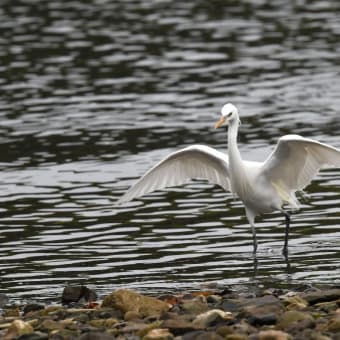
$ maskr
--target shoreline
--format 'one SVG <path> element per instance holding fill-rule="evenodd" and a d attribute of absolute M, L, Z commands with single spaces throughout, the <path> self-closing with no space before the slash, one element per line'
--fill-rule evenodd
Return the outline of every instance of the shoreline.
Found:
<path fill-rule="evenodd" d="M 194 291 L 190 293 L 176 294 L 171 293 L 154 296 L 128 289 L 118 289 L 99 300 L 95 292 L 84 286 L 70 286 L 65 288 L 61 297 L 64 305 L 45 305 L 34 303 L 28 303 L 20 306 L 10 305 L 8 299 L 4 294 L 0 294 L 0 339 L 41 340 L 45 339 L 64 340 L 102 340 L 116 339 L 121 340 L 218 340 L 222 339 L 233 340 L 268 340 L 303 339 L 321 340 L 340 339 L 340 287 L 300 287 L 300 289 L 263 289 L 255 287 L 252 291 L 238 292 L 230 289 L 216 290 Z"/>

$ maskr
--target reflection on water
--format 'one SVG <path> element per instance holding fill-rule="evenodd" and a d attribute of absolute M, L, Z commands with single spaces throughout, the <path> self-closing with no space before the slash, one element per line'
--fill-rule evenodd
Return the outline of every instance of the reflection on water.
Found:
<path fill-rule="evenodd" d="M 340 256 L 339 206 L 340 171 L 325 170 L 308 189 L 309 196 L 301 211 L 293 216 L 290 247 L 290 269 L 281 254 L 284 230 L 283 217 L 277 214 L 267 215 L 258 223 L 259 250 L 255 272 L 250 232 L 241 204 L 219 188 L 200 181 L 194 181 L 184 187 L 158 192 L 119 208 L 114 208 L 114 201 L 147 169 L 171 151 L 193 143 L 200 143 L 226 150 L 226 132 L 212 129 L 221 107 L 228 100 L 240 108 L 242 120 L 240 143 L 244 158 L 263 159 L 281 134 L 298 133 L 340 147 L 339 132 L 340 82 L 339 71 L 340 5 L 330 1 L 236 1 L 187 1 L 183 2 L 135 0 L 113 1 L 19 1 L 5 1 L 0 11 L 0 266 L 1 281 L 0 290 L 16 298 L 33 295 L 40 299 L 54 299 L 65 283 L 91 284 L 104 293 L 121 286 L 157 291 L 198 287 L 204 283 L 282 285 L 302 282 L 317 283 L 338 283 Z"/>

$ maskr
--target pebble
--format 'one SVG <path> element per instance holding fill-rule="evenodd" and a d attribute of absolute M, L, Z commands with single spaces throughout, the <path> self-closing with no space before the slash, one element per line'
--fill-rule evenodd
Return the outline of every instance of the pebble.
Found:
<path fill-rule="evenodd" d="M 290 327 L 302 321 L 309 321 L 313 323 L 314 323 L 314 319 L 312 315 L 306 312 L 296 311 L 288 311 L 284 313 L 283 313 L 279 320 L 279 326 L 283 329 Z"/>
<path fill-rule="evenodd" d="M 153 297 L 145 296 L 133 291 L 126 289 L 121 289 L 114 292 L 105 298 L 102 303 L 102 307 L 109 307 L 118 309 L 124 313 L 132 311 L 139 313 L 143 317 L 148 316 L 159 315 L 163 312 L 168 311 L 171 306 L 167 303 L 159 299 Z"/>
<path fill-rule="evenodd" d="M 284 331 L 272 330 L 265 330 L 267 331 L 263 331 L 259 332 L 258 339 L 261 340 L 287 340 L 291 339 L 291 338 L 288 333 L 282 332 Z"/>
<path fill-rule="evenodd" d="M 302 295 L 302 299 L 303 298 L 311 305 L 313 305 L 322 302 L 334 301 L 340 299 L 340 289 L 330 289 L 328 290 L 321 290 L 313 292 L 309 292 Z"/>
<path fill-rule="evenodd" d="M 205 328 L 211 327 L 215 325 L 224 321 L 231 320 L 234 318 L 230 312 L 225 312 L 221 310 L 215 309 L 206 312 L 198 315 L 193 321 L 193 324 L 200 327 Z"/>
<path fill-rule="evenodd" d="M 33 327 L 27 322 L 25 322 L 19 319 L 17 319 L 12 322 L 7 331 L 7 332 L 4 337 L 3 340 L 8 340 L 13 339 L 20 336 L 28 334 L 35 332 L 34 331 Z"/>
<path fill-rule="evenodd" d="M 149 331 L 142 339 L 143 340 L 173 340 L 174 338 L 173 334 L 170 333 L 168 329 L 160 329 L 156 328 Z"/>
<path fill-rule="evenodd" d="M 224 295 L 208 291 L 175 296 L 167 295 L 160 299 L 125 289 L 116 290 L 103 299 L 103 303 L 93 303 L 75 308 L 64 306 L 44 306 L 37 304 L 28 304 L 19 308 L 6 305 L 0 320 L 0 340 L 42 340 L 46 339 L 57 340 L 67 340 L 71 339 L 84 340 L 219 340 L 282 340 L 301 339 L 322 340 L 339 339 L 340 329 L 340 300 L 337 289 L 318 290 L 308 287 L 308 291 L 286 291 L 266 290 L 239 294 L 231 292 Z M 66 290 L 64 298 L 71 292 Z"/>
<path fill-rule="evenodd" d="M 81 302 L 82 303 L 94 301 L 97 299 L 97 294 L 92 290 L 85 286 L 66 286 L 63 291 L 62 294 L 61 301 L 62 299 L 62 304 L 66 304 L 67 305 L 73 303 L 77 303 Z"/>
<path fill-rule="evenodd" d="M 197 315 L 201 313 L 205 312 L 209 310 L 209 307 L 206 301 L 202 301 L 201 297 L 198 297 L 191 300 L 185 301 L 183 301 L 180 305 L 180 307 L 183 312 L 190 314 Z"/>

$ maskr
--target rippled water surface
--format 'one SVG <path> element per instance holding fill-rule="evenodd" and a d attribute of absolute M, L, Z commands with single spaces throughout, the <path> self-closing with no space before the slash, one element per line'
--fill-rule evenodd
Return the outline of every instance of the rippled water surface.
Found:
<path fill-rule="evenodd" d="M 185 186 L 155 193 L 117 208 L 114 201 L 146 170 L 170 152 L 194 143 L 206 144 L 227 151 L 227 131 L 215 131 L 212 124 L 219 117 L 220 106 L 229 100 L 238 106 L 242 120 L 239 142 L 243 157 L 251 159 L 264 159 L 282 134 L 297 133 L 340 147 L 340 4 L 334 1 L 243 0 L 239 1 L 105 0 L 82 1 L 4 0 L 0 9 L 0 290 L 14 298 L 58 299 L 64 284 L 87 284 L 104 294 L 118 287 L 128 287 L 155 292 L 198 288 L 214 282 L 221 285 L 249 285 L 280 286 L 290 284 L 339 284 L 340 246 L 340 170 L 324 170 L 309 187 L 301 210 L 292 217 L 289 262 L 280 253 L 284 232 L 283 218 L 278 214 L 265 215 L 258 223 L 259 248 L 256 265 L 252 256 L 252 240 L 242 205 L 228 193 L 203 181 L 193 181 Z"/>

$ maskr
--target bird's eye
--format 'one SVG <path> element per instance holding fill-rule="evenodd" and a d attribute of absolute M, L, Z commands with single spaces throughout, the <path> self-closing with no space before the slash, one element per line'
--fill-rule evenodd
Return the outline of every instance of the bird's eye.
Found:
<path fill-rule="evenodd" d="M 231 117 L 232 113 L 231 111 L 230 113 L 228 113 L 227 117 Z"/>

